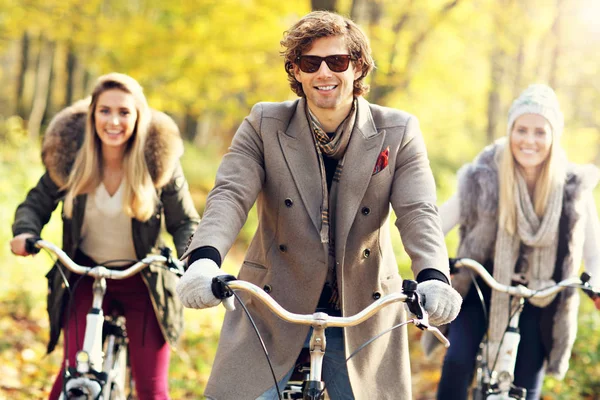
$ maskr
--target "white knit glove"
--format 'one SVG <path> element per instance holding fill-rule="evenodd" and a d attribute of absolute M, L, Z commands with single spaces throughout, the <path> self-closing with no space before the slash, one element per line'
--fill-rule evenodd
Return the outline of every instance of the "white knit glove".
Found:
<path fill-rule="evenodd" d="M 450 285 L 438 280 L 428 280 L 418 284 L 417 289 L 419 296 L 425 310 L 429 316 L 429 321 L 431 325 L 438 326 L 450 323 L 457 316 L 461 306 L 462 298 L 458 292 Z"/>
<path fill-rule="evenodd" d="M 202 309 L 216 306 L 222 301 L 215 297 L 211 288 L 213 278 L 222 275 L 228 275 L 218 267 L 218 266 L 212 259 L 202 258 L 193 262 L 177 283 L 176 290 L 178 296 L 185 307 L 197 309 Z"/>

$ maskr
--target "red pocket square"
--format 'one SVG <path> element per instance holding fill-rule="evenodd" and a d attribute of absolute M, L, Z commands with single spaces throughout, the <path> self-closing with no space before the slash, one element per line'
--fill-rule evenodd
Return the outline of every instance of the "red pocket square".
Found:
<path fill-rule="evenodd" d="M 380 153 L 378 157 L 373 171 L 373 175 L 377 174 L 378 173 L 387 167 L 388 163 L 389 155 L 389 145 L 387 148 Z"/>

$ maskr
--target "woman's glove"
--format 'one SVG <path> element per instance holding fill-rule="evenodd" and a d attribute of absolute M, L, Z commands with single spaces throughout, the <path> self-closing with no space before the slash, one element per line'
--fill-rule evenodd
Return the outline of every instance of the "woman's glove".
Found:
<path fill-rule="evenodd" d="M 428 314 L 430 324 L 437 326 L 447 324 L 454 320 L 458 314 L 462 302 L 462 298 L 458 292 L 450 285 L 438 280 L 428 280 L 418 284 L 417 291 L 421 300 L 423 307 Z"/>
<path fill-rule="evenodd" d="M 207 258 L 202 258 L 193 262 L 177 283 L 176 290 L 178 296 L 185 307 L 199 309 L 217 306 L 222 301 L 213 295 L 211 286 L 213 278 L 217 276 L 228 275 L 220 269 L 216 263 L 212 260 Z"/>

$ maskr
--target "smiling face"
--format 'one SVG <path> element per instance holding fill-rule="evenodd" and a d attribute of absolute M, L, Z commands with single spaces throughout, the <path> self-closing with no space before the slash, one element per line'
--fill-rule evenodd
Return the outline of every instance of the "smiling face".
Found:
<path fill-rule="evenodd" d="M 296 80 L 302 84 L 302 88 L 306 96 L 309 108 L 317 115 L 325 113 L 335 113 L 343 109 L 347 115 L 353 101 L 353 90 L 354 81 L 361 76 L 362 71 L 356 67 L 355 63 L 351 62 L 347 70 L 342 72 L 332 72 L 324 60 L 317 71 L 312 73 L 308 73 L 301 71 L 297 64 L 294 64 L 294 73 Z M 337 36 L 336 36 L 315 39 L 310 49 L 303 53 L 303 55 L 313 55 L 323 57 L 334 55 L 340 55 L 349 54 L 348 49 L 344 41 L 343 37 Z"/>
<path fill-rule="evenodd" d="M 133 134 L 136 125 L 137 115 L 134 96 L 124 91 L 117 89 L 110 89 L 103 92 L 99 95 L 94 113 L 94 125 L 96 132 L 102 143 L 103 152 L 112 151 L 118 151 L 123 152 L 127 143 Z"/>
<path fill-rule="evenodd" d="M 545 118 L 537 114 L 524 114 L 516 119 L 510 134 L 510 148 L 515 160 L 527 175 L 534 176 L 538 175 L 544 162 L 550 153 L 552 142 L 552 133 L 550 124 Z"/>

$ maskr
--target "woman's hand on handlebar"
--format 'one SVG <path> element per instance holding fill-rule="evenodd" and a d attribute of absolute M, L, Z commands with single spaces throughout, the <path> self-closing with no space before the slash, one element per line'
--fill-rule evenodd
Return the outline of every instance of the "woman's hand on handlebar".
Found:
<path fill-rule="evenodd" d="M 27 256 L 32 254 L 26 251 L 26 245 L 25 243 L 27 238 L 36 237 L 36 235 L 29 233 L 22 233 L 12 238 L 10 242 L 10 248 L 12 253 L 18 256 Z"/>

